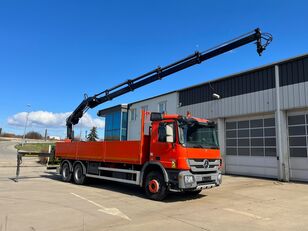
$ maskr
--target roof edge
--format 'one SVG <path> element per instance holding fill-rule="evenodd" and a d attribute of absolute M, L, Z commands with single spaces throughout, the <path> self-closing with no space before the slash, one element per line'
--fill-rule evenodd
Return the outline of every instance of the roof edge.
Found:
<path fill-rule="evenodd" d="M 299 55 L 291 57 L 292 58 L 283 59 L 279 61 L 274 62 L 256 67 L 248 69 L 247 69 L 244 71 L 236 72 L 229 75 L 224 76 L 216 79 L 211 80 L 197 84 L 177 90 L 177 92 L 178 92 L 201 86 L 207 84 L 207 83 L 211 83 L 222 80 L 240 75 L 247 73 L 256 71 L 280 64 L 282 64 L 288 62 L 293 61 L 297 59 L 308 57 L 308 53 L 304 53 L 304 54 Z"/>

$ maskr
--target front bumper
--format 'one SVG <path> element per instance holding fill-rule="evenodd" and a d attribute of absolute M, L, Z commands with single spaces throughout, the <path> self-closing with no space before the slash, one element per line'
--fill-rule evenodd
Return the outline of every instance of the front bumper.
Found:
<path fill-rule="evenodd" d="M 180 171 L 178 177 L 178 188 L 181 190 L 197 190 L 215 187 L 220 185 L 222 181 L 222 176 L 220 171 L 218 171 L 214 173 L 206 173 L 202 174 L 200 173 L 196 174 L 189 171 Z"/>

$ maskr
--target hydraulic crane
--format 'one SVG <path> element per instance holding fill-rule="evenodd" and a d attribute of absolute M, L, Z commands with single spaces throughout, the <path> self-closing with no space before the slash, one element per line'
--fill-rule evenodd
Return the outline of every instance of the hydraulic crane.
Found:
<path fill-rule="evenodd" d="M 141 87 L 162 79 L 167 76 L 197 64 L 214 57 L 250 43 L 256 41 L 257 52 L 260 56 L 272 39 L 271 33 L 261 33 L 260 29 L 258 28 L 241 36 L 210 49 L 203 52 L 196 51 L 195 53 L 183 59 L 163 67 L 159 67 L 153 70 L 133 79 L 130 79 L 111 88 L 105 90 L 93 96 L 89 97 L 85 94 L 85 98 L 66 120 L 67 132 L 67 138 L 73 140 L 74 138 L 73 125 L 77 124 L 83 115 L 89 108 L 93 108 L 103 103 Z"/>

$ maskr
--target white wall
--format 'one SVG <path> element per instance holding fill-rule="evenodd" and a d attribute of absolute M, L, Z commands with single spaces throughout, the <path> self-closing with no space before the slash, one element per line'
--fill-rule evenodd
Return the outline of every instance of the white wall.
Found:
<path fill-rule="evenodd" d="M 303 83 L 299 83 L 280 87 L 280 106 L 282 110 L 287 110 L 299 108 L 307 108 L 308 106 L 308 82 L 301 82 Z"/>
<path fill-rule="evenodd" d="M 173 114 L 177 112 L 178 92 L 174 92 L 172 93 L 160 96 L 146 100 L 139 102 L 130 104 L 130 107 L 128 117 L 128 140 L 139 140 L 140 138 L 141 122 L 141 108 L 144 106 L 148 106 L 148 111 L 153 112 L 158 112 L 158 106 L 160 102 L 166 101 L 167 103 L 166 107 L 167 109 L 167 113 L 169 114 Z M 131 115 L 131 110 L 134 110 L 132 109 L 136 109 L 137 113 L 137 117 L 136 120 L 132 120 Z M 150 121 L 146 121 L 145 130 L 147 133 L 150 123 Z"/>
<path fill-rule="evenodd" d="M 203 118 L 212 119 L 247 115 L 251 114 L 271 112 L 275 111 L 276 107 L 276 95 L 275 89 L 270 89 L 266 90 L 260 91 L 231 97 L 223 98 L 216 100 L 189 105 L 180 107 L 177 109 L 178 114 L 186 114 L 187 110 L 191 112 L 193 116 Z"/>

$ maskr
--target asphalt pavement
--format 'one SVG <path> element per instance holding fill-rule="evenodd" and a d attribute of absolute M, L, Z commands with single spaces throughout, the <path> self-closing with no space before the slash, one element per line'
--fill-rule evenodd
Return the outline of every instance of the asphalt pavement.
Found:
<path fill-rule="evenodd" d="M 14 147 L 14 146 L 19 143 L 15 141 L 0 141 L 0 166 L 2 166 L 5 164 L 15 164 L 16 166 L 16 150 Z"/>
<path fill-rule="evenodd" d="M 308 230 L 308 185 L 299 183 L 284 183 L 273 180 L 259 179 L 231 176 L 224 176 L 222 186 L 202 192 L 199 196 L 194 197 L 181 194 L 172 194 L 163 202 L 152 201 L 145 198 L 142 189 L 135 186 L 100 180 L 90 180 L 86 185 L 82 186 L 62 182 L 54 170 L 49 171 L 43 166 L 37 166 L 33 158 L 33 167 L 21 167 L 21 179 L 17 183 L 12 180 L 15 173 L 14 166 L 0 166 L 0 231 L 40 230 L 44 231 L 55 230 L 95 230 L 193 230 L 229 230 L 244 231 L 251 230 Z M 0 142 L 0 162 L 16 163 L 16 152 L 13 147 L 14 143 Z"/>

